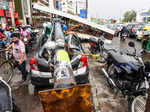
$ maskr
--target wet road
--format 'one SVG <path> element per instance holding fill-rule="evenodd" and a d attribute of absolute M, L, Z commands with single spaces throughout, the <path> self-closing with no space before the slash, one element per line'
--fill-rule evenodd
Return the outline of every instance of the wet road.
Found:
<path fill-rule="evenodd" d="M 128 44 L 130 41 L 134 42 L 135 44 L 135 48 L 137 49 L 137 53 L 139 54 L 141 50 L 141 42 L 139 41 L 134 40 L 136 39 L 128 38 L 124 41 L 120 41 L 120 38 L 118 37 L 114 37 L 114 39 L 113 39 L 111 44 L 106 44 L 105 47 L 109 49 L 112 48 L 118 51 L 125 53 L 127 52 L 127 50 L 131 52 L 133 52 L 133 48 L 129 47 Z"/>
<path fill-rule="evenodd" d="M 118 95 L 115 94 L 108 86 L 103 74 L 99 65 L 100 64 L 89 59 L 90 77 L 90 82 L 92 86 L 92 90 L 93 96 L 94 104 L 96 111 L 97 112 L 127 112 L 127 103 L 122 96 Z M 43 112 L 42 106 L 40 102 L 40 100 L 38 96 L 38 92 L 36 91 L 35 95 L 29 95 L 28 92 L 28 88 L 27 84 L 23 85 L 22 85 L 18 88 L 14 90 L 13 91 L 13 95 L 16 101 L 16 102 L 23 112 Z M 141 48 L 140 42 L 133 39 L 128 39 L 124 42 L 122 42 L 118 39 L 120 38 L 115 37 L 112 42 L 111 44 L 105 46 L 108 48 L 113 48 L 122 52 L 126 52 L 126 50 L 128 50 L 132 51 L 133 49 L 127 46 L 129 41 L 134 41 L 138 52 L 142 49 Z M 18 77 L 17 75 L 16 77 Z"/>

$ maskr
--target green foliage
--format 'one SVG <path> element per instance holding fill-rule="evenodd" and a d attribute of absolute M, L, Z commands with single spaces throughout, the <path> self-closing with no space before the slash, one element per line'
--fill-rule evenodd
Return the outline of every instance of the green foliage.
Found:
<path fill-rule="evenodd" d="M 135 21 L 136 17 L 136 13 L 133 9 L 132 11 L 129 11 L 125 12 L 123 22 L 130 22 Z"/>
<path fill-rule="evenodd" d="M 150 21 L 150 17 L 148 17 L 147 20 L 148 24 Z"/>
<path fill-rule="evenodd" d="M 91 21 L 96 23 L 99 24 L 104 24 L 102 20 L 97 18 L 91 18 Z"/>

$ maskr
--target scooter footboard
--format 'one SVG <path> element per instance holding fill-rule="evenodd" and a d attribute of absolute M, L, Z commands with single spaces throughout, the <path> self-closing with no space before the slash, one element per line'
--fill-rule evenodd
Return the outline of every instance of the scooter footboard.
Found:
<path fill-rule="evenodd" d="M 39 93 L 40 99 L 42 103 L 44 111 L 45 112 L 90 112 L 92 111 L 91 90 L 91 86 L 88 84 L 84 84 L 86 85 L 79 85 L 68 88 L 58 89 L 53 89 L 44 91 L 40 91 Z"/>

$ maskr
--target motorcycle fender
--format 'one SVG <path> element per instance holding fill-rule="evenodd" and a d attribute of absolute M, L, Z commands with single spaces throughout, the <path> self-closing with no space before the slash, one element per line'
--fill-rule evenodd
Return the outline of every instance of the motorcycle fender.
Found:
<path fill-rule="evenodd" d="M 89 84 L 85 84 L 83 85 L 79 85 L 68 88 L 54 89 L 42 91 L 39 92 L 40 99 L 42 103 L 44 111 L 45 112 L 89 112 L 93 111 L 91 109 L 92 105 L 91 98 L 91 86 Z"/>

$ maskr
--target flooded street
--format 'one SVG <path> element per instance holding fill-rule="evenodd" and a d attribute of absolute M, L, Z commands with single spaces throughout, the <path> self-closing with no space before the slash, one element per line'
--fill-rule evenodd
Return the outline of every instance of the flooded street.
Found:
<path fill-rule="evenodd" d="M 95 62 L 91 59 L 89 57 L 90 80 L 90 83 L 92 86 L 93 104 L 95 108 L 96 112 L 127 112 L 128 110 L 128 106 L 127 102 L 121 94 L 117 94 L 111 89 L 110 89 L 104 76 L 101 70 L 99 63 Z M 38 90 L 36 90 L 35 95 L 29 95 L 28 90 L 28 81 L 26 84 L 22 85 L 21 85 L 16 89 L 15 87 L 13 90 L 13 95 L 18 106 L 21 108 L 22 112 L 43 112 L 42 106 L 38 95 Z M 129 41 L 134 41 L 138 52 L 142 49 L 141 48 L 140 41 L 137 41 L 133 39 L 128 39 L 124 42 L 122 42 L 118 39 L 120 38 L 115 37 L 112 42 L 111 44 L 107 45 L 104 46 L 109 49 L 112 48 L 120 51 L 121 52 L 126 52 L 126 50 L 128 50 L 132 51 L 133 49 L 127 46 Z M 21 75 L 17 75 L 13 78 L 20 76 Z"/>

